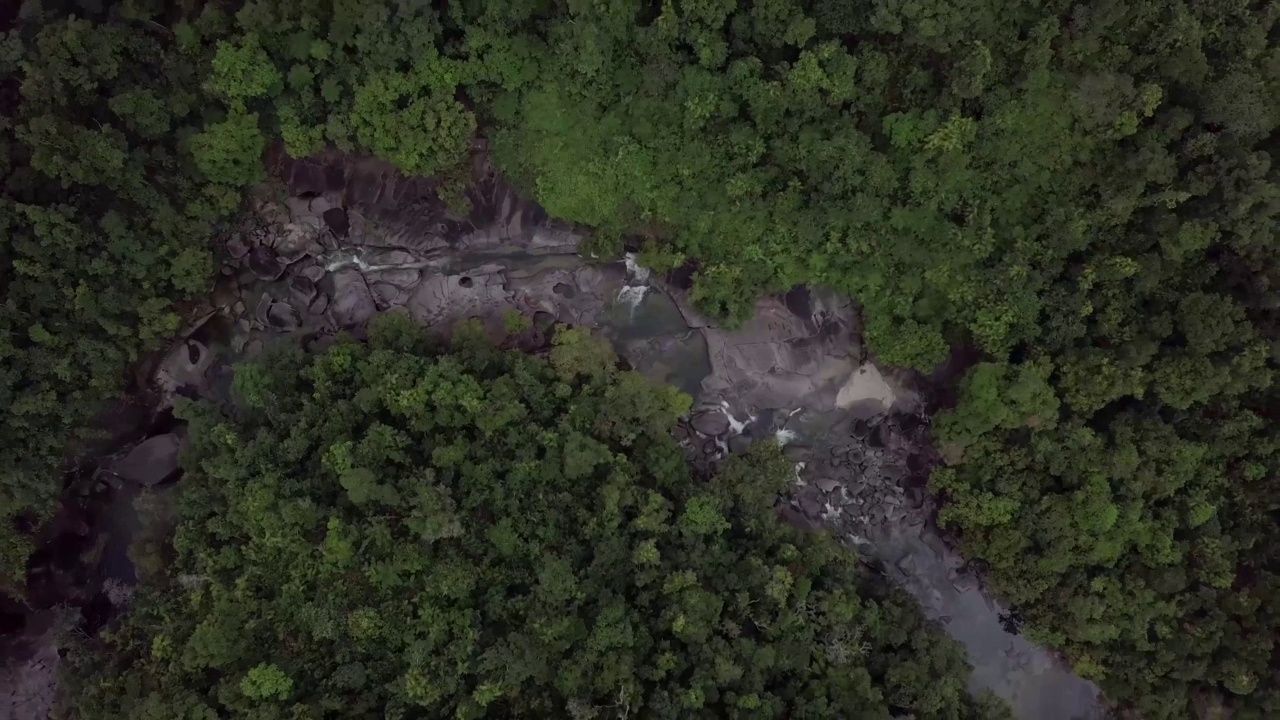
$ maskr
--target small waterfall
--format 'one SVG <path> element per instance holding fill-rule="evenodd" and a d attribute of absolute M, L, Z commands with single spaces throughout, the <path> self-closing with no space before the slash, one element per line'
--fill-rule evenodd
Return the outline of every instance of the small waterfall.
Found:
<path fill-rule="evenodd" d="M 620 290 L 616 299 L 617 302 L 628 306 L 632 317 L 643 300 L 649 288 L 645 285 L 625 285 Z"/>
<path fill-rule="evenodd" d="M 729 436 L 742 434 L 746 426 L 755 421 L 756 417 L 749 414 L 746 421 L 740 421 L 736 418 L 727 401 L 722 401 L 720 403 L 730 424 L 730 431 Z"/>
<path fill-rule="evenodd" d="M 626 268 L 626 283 L 618 293 L 617 302 L 628 306 L 632 317 L 650 288 L 647 284 L 651 270 L 638 264 L 635 253 L 626 253 L 624 260 Z"/>
<path fill-rule="evenodd" d="M 326 272 L 333 272 L 351 267 L 353 267 L 363 270 L 365 264 L 362 258 L 353 251 L 347 250 L 338 250 L 323 254 L 319 259 Z"/>
<path fill-rule="evenodd" d="M 399 269 L 403 268 L 420 269 L 428 266 L 428 262 L 420 260 L 405 252 L 394 251 L 390 254 L 396 256 L 396 261 L 383 263 L 371 262 L 367 259 L 371 256 L 376 260 L 380 256 L 368 252 L 363 248 L 358 247 L 353 249 L 341 249 L 328 252 L 316 258 L 328 273 L 350 268 L 354 268 L 365 273 Z"/>
<path fill-rule="evenodd" d="M 628 279 L 637 283 L 642 284 L 647 283 L 651 273 L 650 269 L 644 267 L 638 264 L 635 253 L 627 252 L 624 257 L 624 262 L 626 266 Z"/>
<path fill-rule="evenodd" d="M 803 461 L 795 462 L 794 471 L 793 483 L 798 486 L 806 486 L 807 482 L 803 476 L 803 472 L 807 465 L 807 463 Z"/>

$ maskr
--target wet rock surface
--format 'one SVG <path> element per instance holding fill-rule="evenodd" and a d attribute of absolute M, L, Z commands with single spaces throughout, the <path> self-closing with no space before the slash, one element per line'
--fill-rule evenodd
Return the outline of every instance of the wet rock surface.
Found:
<path fill-rule="evenodd" d="M 21 631 L 0 641 L 0 652 L 8 661 L 0 670 L 0 720 L 34 720 L 46 717 L 56 698 L 56 679 L 61 663 L 58 647 L 59 635 L 67 624 L 65 614 L 54 610 L 43 610 L 26 616 Z M 17 616 L 16 609 L 6 609 L 6 614 Z"/>
<path fill-rule="evenodd" d="M 830 414 L 802 419 L 797 433 L 815 446 L 798 470 L 797 494 L 790 504 L 811 520 L 822 522 L 866 556 L 878 562 L 884 573 L 918 599 L 927 615 L 939 621 L 950 635 L 963 644 L 974 668 L 970 683 L 972 691 L 992 690 L 1009 701 L 1019 719 L 1090 720 L 1104 717 L 1097 687 L 1075 676 L 1054 654 L 1025 640 L 1007 620 L 1010 613 L 983 591 L 974 563 L 965 563 L 934 524 L 936 508 L 933 498 L 923 491 L 923 470 L 938 461 L 929 444 L 926 418 L 903 410 L 896 399 L 890 400 L 887 409 L 871 416 L 871 400 L 859 397 L 840 418 Z M 877 390 L 874 402 L 883 406 L 887 398 Z"/>
<path fill-rule="evenodd" d="M 83 484 L 84 493 L 74 493 L 64 498 L 57 512 L 41 532 L 42 541 L 28 560 L 25 595 L 20 602 L 0 593 L 0 720 L 40 720 L 46 718 L 57 701 L 57 684 L 63 656 L 62 650 L 70 639 L 96 633 L 118 612 L 129 604 L 137 578 L 128 552 L 138 519 L 131 506 L 141 487 L 120 478 L 107 468 L 120 459 L 137 464 L 143 474 L 168 471 L 151 469 L 154 462 L 165 468 L 169 467 L 168 453 L 153 444 L 134 454 L 134 448 L 83 469 L 85 480 L 103 479 Z M 144 464 L 141 455 L 149 456 Z"/>
<path fill-rule="evenodd" d="M 280 171 L 289 197 L 273 197 L 265 188 L 256 195 L 255 212 L 228 238 L 220 284 L 212 295 L 212 313 L 177 341 L 155 375 L 167 405 L 178 395 L 227 398 L 230 390 L 229 362 L 257 352 L 272 338 L 291 333 L 321 348 L 340 330 L 358 327 L 380 312 L 407 312 L 416 322 L 443 331 L 462 319 L 478 318 L 499 334 L 504 313 L 514 310 L 534 319 L 530 335 L 541 339 L 555 322 L 587 327 L 609 339 L 628 365 L 658 382 L 671 384 L 695 397 L 694 412 L 677 431 L 697 467 L 709 471 L 723 458 L 763 439 L 776 439 L 797 468 L 792 496 L 778 506 L 779 519 L 804 529 L 828 527 L 918 599 L 969 652 L 973 690 L 991 689 L 1011 701 L 1018 716 L 1027 720 L 1082 720 L 1103 717 L 1096 688 L 1071 674 L 1052 654 L 1018 636 L 1007 612 L 983 593 L 978 575 L 954 552 L 933 524 L 934 504 L 923 487 L 929 471 L 939 460 L 930 443 L 923 401 L 913 387 L 865 360 L 855 303 L 825 290 L 804 288 L 760 300 L 751 319 L 738 329 L 724 328 L 697 312 L 687 301 L 687 278 L 678 271 L 665 278 L 653 276 L 630 256 L 614 263 L 584 259 L 576 253 L 582 237 L 518 195 L 485 164 L 482 153 L 476 161 L 467 214 L 452 211 L 436 199 L 432 180 L 402 177 L 384 162 L 331 156 L 283 163 Z"/>
<path fill-rule="evenodd" d="M 155 485 L 175 475 L 179 469 L 178 456 L 183 439 L 176 433 L 166 433 L 151 437 L 138 444 L 116 462 L 110 463 L 109 468 L 119 478 L 145 486 Z"/>

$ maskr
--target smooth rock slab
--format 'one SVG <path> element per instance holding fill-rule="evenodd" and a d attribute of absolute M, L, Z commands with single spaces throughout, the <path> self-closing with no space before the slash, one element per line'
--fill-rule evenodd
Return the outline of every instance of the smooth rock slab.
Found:
<path fill-rule="evenodd" d="M 896 402 L 897 394 L 884 379 L 879 370 L 873 364 L 867 363 L 861 366 L 848 379 L 838 392 L 836 400 L 836 407 L 853 410 L 855 417 L 861 420 L 887 411 Z"/>
<path fill-rule="evenodd" d="M 721 409 L 713 409 L 695 413 L 691 418 L 690 423 L 695 430 L 705 435 L 717 436 L 727 433 L 730 428 L 730 421 Z"/>
<path fill-rule="evenodd" d="M 229 238 L 226 244 L 227 250 L 232 259 L 238 260 L 246 256 L 251 250 L 250 246 L 245 240 L 242 235 L 237 233 Z"/>
<path fill-rule="evenodd" d="M 370 290 L 361 273 L 355 270 L 345 270 L 331 274 L 334 285 L 334 292 L 330 308 L 339 327 L 359 324 L 368 321 L 378 311 Z"/>
<path fill-rule="evenodd" d="M 279 279 L 284 272 L 286 266 L 279 259 L 275 251 L 262 245 L 254 248 L 248 253 L 246 262 L 249 269 L 256 278 L 265 281 L 273 281 Z"/>
<path fill-rule="evenodd" d="M 319 282 L 325 275 L 325 271 L 323 267 L 319 265 L 310 265 L 299 270 L 298 273 L 300 276 L 305 277 L 315 282 Z"/>
<path fill-rule="evenodd" d="M 392 308 L 403 307 L 407 302 L 411 296 L 409 292 L 394 285 L 382 282 L 373 282 L 371 286 L 372 293 L 380 308 Z"/>
<path fill-rule="evenodd" d="M 301 318 L 298 309 L 286 303 L 280 302 L 273 302 L 268 309 L 267 324 L 274 329 L 283 332 L 291 332 L 298 329 L 301 325 Z"/>
<path fill-rule="evenodd" d="M 734 397 L 740 404 L 759 409 L 787 409 L 802 407 L 821 412 L 834 408 L 837 390 L 855 368 L 856 343 L 851 332 L 853 318 L 798 317 L 779 298 L 764 298 L 757 302 L 755 314 L 738 330 L 709 327 L 701 329 L 707 341 L 713 374 L 702 385 L 707 396 Z M 684 302 L 679 310 L 688 318 Z"/>
<path fill-rule="evenodd" d="M 951 580 L 952 585 L 957 592 L 962 593 L 970 592 L 979 588 L 979 584 L 977 578 L 970 574 L 961 572 L 963 573 L 956 573 Z"/>
<path fill-rule="evenodd" d="M 374 282 L 386 283 L 399 289 L 411 289 L 417 286 L 421 280 L 422 274 L 420 270 L 413 268 L 393 268 L 370 273 Z"/>
<path fill-rule="evenodd" d="M 326 295 L 319 295 L 311 303 L 309 307 L 310 313 L 314 315 L 323 315 L 328 308 L 330 301 L 329 297 Z"/>
<path fill-rule="evenodd" d="M 155 375 L 155 382 L 162 395 L 161 407 L 170 407 L 179 390 L 185 387 L 198 387 L 204 382 L 204 374 L 213 362 L 213 354 L 203 342 L 194 338 L 189 338 L 184 342 L 173 346 L 163 360 Z"/>
<path fill-rule="evenodd" d="M 335 207 L 325 211 L 322 217 L 325 223 L 330 230 L 337 238 L 342 239 L 347 237 L 350 229 L 350 222 L 347 214 L 344 209 Z"/>
<path fill-rule="evenodd" d="M 315 298 L 318 292 L 314 280 L 306 275 L 299 274 L 291 278 L 290 283 L 291 300 L 297 307 L 304 308 L 308 306 Z"/>
<path fill-rule="evenodd" d="M 320 221 L 316 219 L 302 219 L 304 220 L 286 225 L 284 232 L 276 236 L 274 247 L 284 264 L 291 264 L 309 254 L 311 246 L 316 244 L 320 230 Z"/>
<path fill-rule="evenodd" d="M 123 479 L 146 486 L 158 484 L 179 470 L 178 456 L 181 446 L 181 439 L 175 432 L 149 438 L 135 447 L 126 455 L 112 466 L 111 470 Z"/>
<path fill-rule="evenodd" d="M 450 325 L 456 321 L 471 318 L 500 317 L 503 311 L 512 307 L 511 297 L 504 287 L 504 279 L 500 273 L 478 269 L 465 275 L 433 275 L 423 280 L 412 292 L 406 305 L 415 321 L 429 327 L 437 324 Z"/>

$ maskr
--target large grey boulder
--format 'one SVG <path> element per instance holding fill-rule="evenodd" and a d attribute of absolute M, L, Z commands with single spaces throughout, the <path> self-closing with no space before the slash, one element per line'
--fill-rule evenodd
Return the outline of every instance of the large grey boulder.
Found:
<path fill-rule="evenodd" d="M 690 424 L 697 431 L 705 435 L 714 436 L 722 435 L 728 432 L 730 428 L 729 419 L 721 409 L 716 408 L 697 412 L 691 417 Z"/>
<path fill-rule="evenodd" d="M 291 332 L 298 329 L 301 325 L 301 314 L 297 308 L 284 302 L 272 302 L 267 311 L 267 322 L 268 326 L 279 332 Z"/>
<path fill-rule="evenodd" d="M 704 328 L 713 372 L 704 383 L 704 389 L 709 395 L 725 397 L 732 395 L 754 408 L 779 409 L 803 406 L 813 410 L 826 411 L 835 408 L 838 390 L 857 366 L 858 347 L 854 331 L 855 321 L 847 312 L 841 315 L 824 313 L 801 317 L 780 298 L 764 298 L 757 302 L 756 311 L 739 329 Z"/>
<path fill-rule="evenodd" d="M 182 442 L 180 436 L 174 433 L 153 436 L 136 446 L 112 466 L 111 470 L 123 479 L 146 486 L 151 486 L 159 483 L 176 473 L 179 469 L 178 457 Z"/>
<path fill-rule="evenodd" d="M 252 249 L 247 256 L 247 265 L 249 269 L 256 278 L 269 282 L 279 279 L 283 275 L 286 266 L 279 258 L 275 251 L 262 245 Z"/>
<path fill-rule="evenodd" d="M 334 286 L 334 292 L 330 309 L 333 313 L 336 321 L 341 326 L 348 326 L 360 324 L 370 319 L 376 313 L 377 308 L 370 290 L 365 280 L 357 270 L 344 270 L 331 275 Z"/>

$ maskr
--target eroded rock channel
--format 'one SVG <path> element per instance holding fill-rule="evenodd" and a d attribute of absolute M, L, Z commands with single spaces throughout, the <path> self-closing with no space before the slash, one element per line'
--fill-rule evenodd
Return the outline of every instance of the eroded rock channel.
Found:
<path fill-rule="evenodd" d="M 996 691 L 1026 720 L 1086 720 L 1104 715 L 1096 687 L 1076 677 L 1053 654 L 1019 637 L 1005 610 L 981 589 L 980 568 L 964 562 L 933 525 L 934 503 L 924 487 L 928 472 L 938 459 L 928 440 L 928 397 L 906 377 L 880 368 L 865 358 L 855 303 L 827 291 L 803 288 L 758 302 L 754 316 L 740 329 L 721 328 L 689 307 L 680 274 L 658 278 L 633 260 L 604 262 L 579 256 L 580 233 L 552 220 L 538 205 L 522 200 L 479 159 L 469 197 L 472 213 L 456 217 L 437 201 L 431 180 L 402 177 L 384 162 L 333 157 L 285 163 L 281 171 L 284 190 L 263 187 L 254 200 L 255 213 L 226 243 L 223 271 L 204 318 L 180 337 L 154 373 L 166 404 L 177 394 L 226 397 L 232 360 L 254 353 L 275 336 L 293 332 L 316 344 L 383 311 L 407 312 L 419 324 L 441 327 L 476 316 L 498 330 L 510 309 L 534 318 L 530 344 L 556 322 L 591 328 L 609 339 L 632 368 L 693 395 L 696 407 L 678 431 L 698 462 L 710 464 L 761 439 L 777 439 L 797 467 L 792 497 L 778 512 L 788 522 L 811 529 L 826 527 L 919 600 L 926 613 L 966 647 L 973 669 L 971 689 Z M 124 487 L 160 484 L 173 475 L 179 432 L 149 437 L 101 467 Z M 127 544 L 132 520 L 113 522 L 112 548 Z M 126 561 L 111 575 L 123 583 L 137 581 Z"/>

